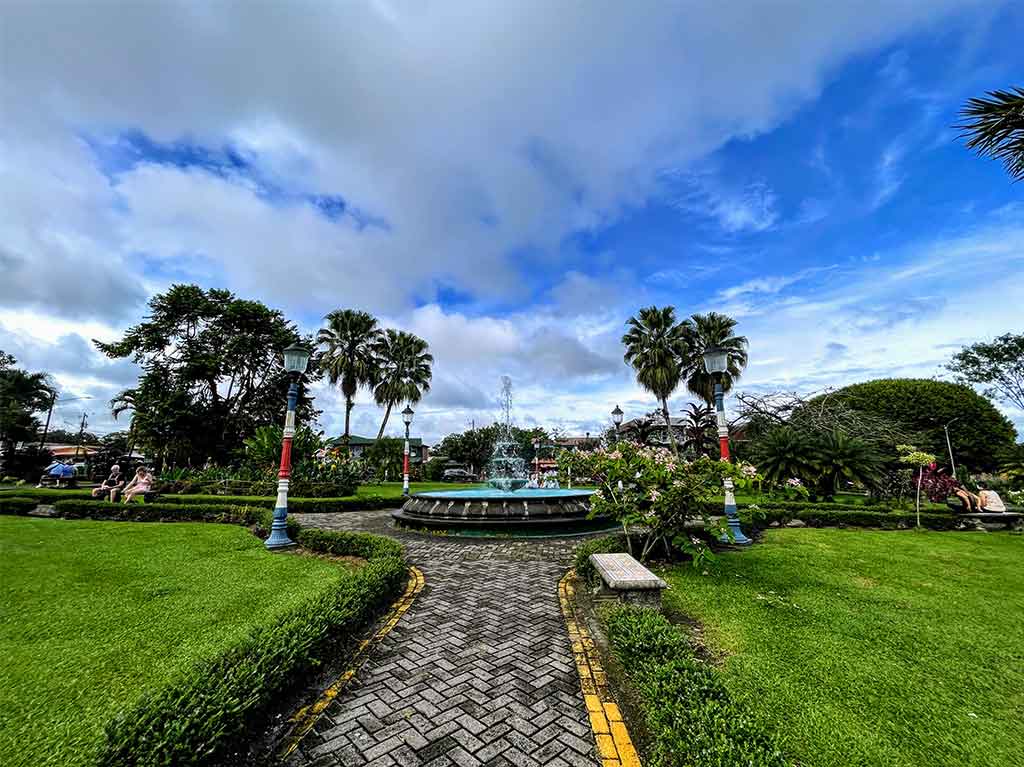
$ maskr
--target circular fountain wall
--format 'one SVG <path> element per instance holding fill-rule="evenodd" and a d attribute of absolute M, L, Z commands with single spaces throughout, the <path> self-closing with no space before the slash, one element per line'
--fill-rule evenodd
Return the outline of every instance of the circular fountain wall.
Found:
<path fill-rule="evenodd" d="M 418 493 L 407 500 L 402 509 L 391 513 L 399 524 L 417 528 L 497 532 L 531 532 L 549 534 L 570 534 L 610 528 L 611 524 L 606 517 L 590 518 L 589 490 L 553 489 L 523 489 L 508 491 L 491 488 L 444 491 Z"/>

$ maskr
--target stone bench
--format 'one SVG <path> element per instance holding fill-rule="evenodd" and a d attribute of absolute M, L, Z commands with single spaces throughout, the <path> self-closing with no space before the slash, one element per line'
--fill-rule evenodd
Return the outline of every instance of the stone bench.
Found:
<path fill-rule="evenodd" d="M 955 516 L 958 520 L 958 529 L 973 529 L 979 531 L 1006 529 L 1018 531 L 1024 530 L 1024 514 L 1014 509 L 1003 512 L 965 512 L 956 513 Z"/>
<path fill-rule="evenodd" d="M 623 602 L 661 609 L 661 591 L 667 587 L 667 583 L 661 579 L 627 553 L 608 553 L 606 554 L 592 554 L 589 558 L 599 577 L 600 584 L 595 592 L 596 597 L 613 598 Z"/>

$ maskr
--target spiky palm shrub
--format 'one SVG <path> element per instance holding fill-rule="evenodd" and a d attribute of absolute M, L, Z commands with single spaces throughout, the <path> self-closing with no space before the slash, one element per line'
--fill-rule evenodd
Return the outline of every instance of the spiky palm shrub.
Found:
<path fill-rule="evenodd" d="M 805 485 L 812 486 L 819 476 L 819 468 L 816 458 L 817 452 L 815 443 L 803 433 L 788 427 L 781 427 L 772 430 L 759 439 L 755 447 L 754 454 L 758 469 L 767 482 L 773 485 L 781 485 L 791 478 L 800 479 Z"/>
<path fill-rule="evenodd" d="M 816 456 L 819 472 L 817 484 L 819 493 L 828 499 L 834 497 L 842 482 L 854 482 L 859 483 L 870 489 L 876 485 L 881 475 L 884 462 L 873 446 L 865 441 L 848 435 L 841 431 L 835 430 L 822 435 L 815 446 Z"/>
<path fill-rule="evenodd" d="M 967 146 L 982 155 L 1001 161 L 1012 178 L 1019 181 L 1024 179 L 1024 87 L 1013 87 L 1006 91 L 998 90 L 989 92 L 986 97 L 970 99 L 960 112 L 965 121 L 958 126 L 963 132 L 963 136 L 968 137 Z"/>

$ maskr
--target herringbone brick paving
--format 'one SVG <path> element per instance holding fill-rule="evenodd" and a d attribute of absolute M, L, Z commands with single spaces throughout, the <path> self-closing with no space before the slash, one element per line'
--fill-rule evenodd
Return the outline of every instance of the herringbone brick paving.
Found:
<path fill-rule="evenodd" d="M 375 650 L 350 686 L 327 708 L 325 715 L 289 761 L 289 765 L 344 766 L 515 767 L 597 765 L 594 742 L 558 600 L 557 584 L 576 545 L 575 539 L 534 541 L 495 539 L 473 541 L 412 535 L 389 528 L 385 511 L 301 516 L 302 524 L 339 529 L 368 529 L 403 539 L 410 560 L 424 572 L 427 584 L 408 613 Z"/>

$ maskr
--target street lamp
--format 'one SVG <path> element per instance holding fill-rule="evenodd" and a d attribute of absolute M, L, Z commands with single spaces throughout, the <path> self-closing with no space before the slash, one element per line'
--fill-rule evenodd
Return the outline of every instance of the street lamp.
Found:
<path fill-rule="evenodd" d="M 714 394 L 717 413 L 717 424 L 720 447 L 720 460 L 730 461 L 728 428 L 725 415 L 723 379 L 728 367 L 728 350 L 714 346 L 706 349 L 703 354 L 705 369 L 715 380 Z M 733 483 L 730 477 L 724 479 L 725 512 L 734 543 L 746 546 L 752 542 L 742 531 L 738 517 L 733 489 Z M 727 536 L 722 541 L 728 541 Z"/>
<path fill-rule="evenodd" d="M 944 430 L 951 466 L 951 474 L 953 478 L 956 478 L 956 471 L 954 458 L 949 433 L 949 427 L 954 423 L 962 418 L 964 416 L 957 416 L 944 425 Z"/>
<path fill-rule="evenodd" d="M 291 380 L 287 395 L 287 408 L 283 435 L 279 474 L 278 491 L 270 535 L 264 544 L 268 550 L 281 550 L 297 545 L 288 537 L 286 524 L 288 491 L 291 466 L 291 450 L 295 429 L 295 412 L 299 390 L 299 379 L 306 370 L 311 353 L 309 349 L 297 343 L 283 350 L 284 367 Z"/>
<path fill-rule="evenodd" d="M 539 453 L 541 444 L 539 438 L 533 441 L 532 445 L 534 449 L 534 471 L 538 485 L 540 484 L 539 463 Z"/>
<path fill-rule="evenodd" d="M 409 461 L 410 451 L 409 438 L 410 426 L 413 420 L 414 412 L 408 403 L 406 407 L 402 412 L 402 418 L 405 425 L 405 437 L 403 463 L 403 496 L 409 496 Z"/>
<path fill-rule="evenodd" d="M 619 433 L 621 424 L 623 420 L 624 414 L 618 404 L 617 404 L 611 414 L 612 419 L 615 427 L 615 432 L 616 440 L 619 440 Z"/>

